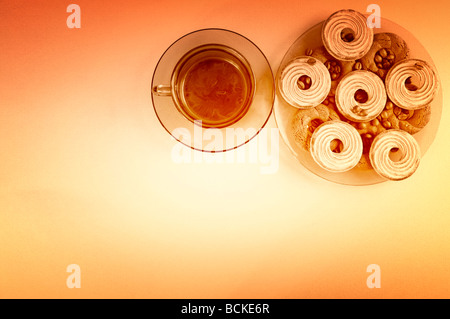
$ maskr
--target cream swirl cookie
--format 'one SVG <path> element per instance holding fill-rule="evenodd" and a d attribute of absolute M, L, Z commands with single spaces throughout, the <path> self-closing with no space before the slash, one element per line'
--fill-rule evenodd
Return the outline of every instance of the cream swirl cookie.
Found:
<path fill-rule="evenodd" d="M 372 45 L 373 39 L 373 30 L 367 26 L 366 17 L 362 14 L 353 10 L 340 10 L 331 15 L 324 23 L 322 27 L 321 34 L 322 40 L 325 47 L 330 54 L 337 59 L 346 61 L 359 59 L 368 53 Z"/>
<path fill-rule="evenodd" d="M 416 140 L 408 133 L 402 130 L 392 129 L 379 134 L 374 140 L 371 147 L 369 156 L 373 169 L 381 176 L 390 180 L 402 180 L 412 175 L 418 168 L 420 161 L 420 148 Z M 394 152 L 400 155 L 395 159 L 391 159 L 391 152 Z"/>
<path fill-rule="evenodd" d="M 363 151 L 363 146 L 361 138 L 357 130 L 349 124 L 341 121 L 330 121 L 324 123 L 317 128 L 312 135 L 310 147 L 311 156 L 318 165 L 324 169 L 331 172 L 345 172 L 350 170 L 358 164 L 361 158 Z M 332 143 L 341 143 L 341 148 L 337 151 L 332 149 Z"/>
<path fill-rule="evenodd" d="M 378 76 L 371 72 L 363 70 L 357 70 L 346 75 L 337 86 L 335 99 L 337 108 L 341 114 L 351 121 L 360 122 L 370 121 L 375 118 L 381 113 L 385 106 L 387 98 L 384 83 Z M 358 95 L 363 95 L 365 98 L 357 98 Z"/>
<path fill-rule="evenodd" d="M 414 110 L 422 108 L 430 104 L 433 100 L 439 88 L 439 82 L 434 68 L 425 61 L 417 59 L 407 59 L 399 62 L 391 68 L 386 77 L 386 90 L 388 95 L 392 102 L 402 108 L 410 110 Z"/>
<path fill-rule="evenodd" d="M 331 86 L 331 79 L 327 68 L 316 58 L 309 56 L 303 56 L 295 59 L 286 66 L 281 73 L 279 83 L 280 92 L 285 101 L 294 107 L 306 109 L 308 108 L 312 108 L 322 103 L 329 93 Z"/>

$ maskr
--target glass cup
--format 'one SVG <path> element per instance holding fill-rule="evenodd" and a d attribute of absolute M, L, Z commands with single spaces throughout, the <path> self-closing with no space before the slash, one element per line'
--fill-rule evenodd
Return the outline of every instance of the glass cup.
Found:
<path fill-rule="evenodd" d="M 254 90 L 254 76 L 248 61 L 234 49 L 221 45 L 211 44 L 197 47 L 185 54 L 178 62 L 172 74 L 170 85 L 160 85 L 153 87 L 154 94 L 161 96 L 171 96 L 178 111 L 184 115 L 191 122 L 201 121 L 203 127 L 212 128 L 219 128 L 226 127 L 236 122 L 246 114 L 253 98 Z"/>
<path fill-rule="evenodd" d="M 246 38 L 234 32 L 221 29 L 204 29 L 187 34 L 172 44 L 163 55 L 157 65 L 152 80 L 152 101 L 157 116 L 164 128 L 178 141 L 194 149 L 209 152 L 218 152 L 234 149 L 254 138 L 265 125 L 271 113 L 275 95 L 273 74 L 267 59 L 258 47 Z"/>

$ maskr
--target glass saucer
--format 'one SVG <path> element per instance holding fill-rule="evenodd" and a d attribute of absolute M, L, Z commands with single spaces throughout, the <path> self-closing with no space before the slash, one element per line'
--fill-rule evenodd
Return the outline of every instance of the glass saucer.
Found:
<path fill-rule="evenodd" d="M 372 169 L 364 169 L 356 167 L 346 172 L 340 173 L 332 173 L 320 167 L 313 159 L 310 153 L 298 145 L 295 140 L 291 122 L 298 109 L 288 104 L 281 95 L 277 86 L 275 103 L 274 104 L 274 116 L 281 135 L 284 141 L 292 153 L 304 167 L 313 173 L 329 181 L 341 184 L 352 185 L 368 185 L 380 183 L 387 180 L 380 176 Z M 321 38 L 321 30 L 324 20 L 308 30 L 303 34 L 294 42 L 286 53 L 279 67 L 276 77 L 279 80 L 281 72 L 289 62 L 299 56 L 304 56 L 307 49 L 315 49 L 323 45 Z M 413 135 L 419 145 L 421 150 L 422 158 L 433 141 L 437 133 L 442 111 L 442 87 L 440 87 L 435 98 L 431 104 L 431 117 L 429 123 L 419 132 Z M 388 32 L 395 33 L 405 40 L 410 50 L 410 58 L 418 58 L 426 61 L 434 67 L 434 63 L 426 50 L 410 32 L 393 22 L 382 18 L 381 21 L 381 28 L 374 30 L 374 34 Z"/>

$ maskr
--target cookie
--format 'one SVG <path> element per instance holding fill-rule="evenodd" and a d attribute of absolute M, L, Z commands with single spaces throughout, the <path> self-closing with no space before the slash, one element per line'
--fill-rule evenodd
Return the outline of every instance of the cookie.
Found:
<path fill-rule="evenodd" d="M 401 108 L 397 106 L 394 106 L 392 114 L 389 118 L 390 122 L 397 123 L 394 128 L 398 128 L 405 131 L 410 134 L 415 134 L 422 130 L 429 122 L 431 117 L 431 107 L 429 106 L 416 110 L 408 110 Z"/>
<path fill-rule="evenodd" d="M 338 11 L 331 15 L 323 24 L 321 32 L 321 38 L 324 45 L 328 52 L 337 59 L 343 61 L 351 61 L 362 57 L 370 50 L 373 40 L 373 29 L 368 27 L 365 16 L 361 13 L 353 10 L 348 9 Z"/>
<path fill-rule="evenodd" d="M 357 122 L 362 122 L 369 121 L 375 118 L 381 113 L 385 106 L 387 97 L 383 81 L 375 74 L 366 70 L 357 70 L 359 71 L 354 71 L 344 76 L 339 83 L 336 90 L 336 104 L 340 113 L 350 120 Z M 357 99 L 356 94 L 366 95 L 365 100 Z"/>
<path fill-rule="evenodd" d="M 328 71 L 321 61 L 311 56 L 300 56 L 290 62 L 286 65 L 281 73 L 279 80 L 279 90 L 284 100 L 292 106 L 302 109 L 312 108 L 322 103 L 327 96 L 331 88 L 331 80 Z"/>
<path fill-rule="evenodd" d="M 440 86 L 436 71 L 432 65 L 423 60 L 417 59 L 407 59 L 395 64 L 389 71 L 385 80 L 387 93 L 391 101 L 393 101 L 396 105 L 409 110 L 416 110 L 424 107 L 430 104 L 434 99 L 438 91 Z"/>
<path fill-rule="evenodd" d="M 402 180 L 412 175 L 419 166 L 421 155 L 420 147 L 416 140 L 411 135 L 404 131 L 394 129 L 392 130 L 388 130 L 377 136 L 373 142 L 369 155 L 371 164 L 376 172 L 381 176 L 390 180 Z M 399 153 L 396 159 L 392 158 L 392 153 L 394 149 Z"/>
<path fill-rule="evenodd" d="M 338 120 L 336 121 L 329 121 L 324 123 L 317 128 L 312 135 L 311 139 L 310 148 L 311 155 L 315 162 L 322 168 L 328 171 L 337 173 L 349 171 L 357 165 L 361 158 L 363 150 L 363 146 L 361 138 L 357 130 L 350 124 Z M 329 147 L 333 143 L 338 144 L 339 149 Z"/>
<path fill-rule="evenodd" d="M 360 134 L 363 141 L 363 155 L 357 167 L 367 169 L 371 169 L 371 165 L 368 156 L 374 139 L 380 134 L 388 130 L 402 130 L 412 135 L 417 133 L 427 125 L 431 117 L 431 107 L 429 106 L 415 111 L 400 108 L 388 100 L 385 107 L 380 115 L 374 120 L 367 122 L 348 122 L 357 129 Z"/>
<path fill-rule="evenodd" d="M 410 51 L 405 41 L 397 35 L 393 33 L 378 33 L 374 34 L 372 46 L 366 55 L 361 58 L 358 62 L 361 62 L 363 69 L 368 70 L 377 74 L 384 80 L 389 70 L 392 66 L 398 62 L 409 58 Z"/>
<path fill-rule="evenodd" d="M 318 127 L 325 122 L 333 120 L 338 120 L 340 119 L 337 113 L 333 110 L 325 105 L 321 104 L 316 107 L 308 109 L 299 109 L 295 114 L 293 118 L 291 123 L 291 127 L 295 141 L 303 150 L 309 151 L 310 147 L 310 141 L 312 134 L 315 130 Z"/>

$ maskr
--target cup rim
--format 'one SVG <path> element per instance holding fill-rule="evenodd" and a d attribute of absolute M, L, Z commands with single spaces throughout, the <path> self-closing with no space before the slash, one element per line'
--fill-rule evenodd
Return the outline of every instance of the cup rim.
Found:
<path fill-rule="evenodd" d="M 222 52 L 230 56 L 237 58 L 237 61 L 229 62 L 231 64 L 240 69 L 244 67 L 246 72 L 250 76 L 251 88 L 250 96 L 247 97 L 243 106 L 239 107 L 239 109 L 246 109 L 236 119 L 219 122 L 215 125 L 208 123 L 202 122 L 202 127 L 209 128 L 219 128 L 217 129 L 225 128 L 239 121 L 247 112 L 253 100 L 255 92 L 255 77 L 248 60 L 240 52 L 228 45 L 212 43 L 203 44 L 192 49 L 185 53 L 175 66 L 171 76 L 170 85 L 173 99 L 179 112 L 183 114 L 186 119 L 195 125 L 197 121 L 188 115 L 188 111 L 184 110 L 182 106 L 184 99 L 180 95 L 176 86 L 177 81 L 182 79 L 181 88 L 183 85 L 187 71 L 183 72 L 185 68 L 189 69 L 192 65 L 188 64 L 195 55 L 201 54 L 207 50 L 212 50 Z M 195 65 L 196 62 L 191 62 Z M 239 66 L 234 65 L 239 63 Z"/>

